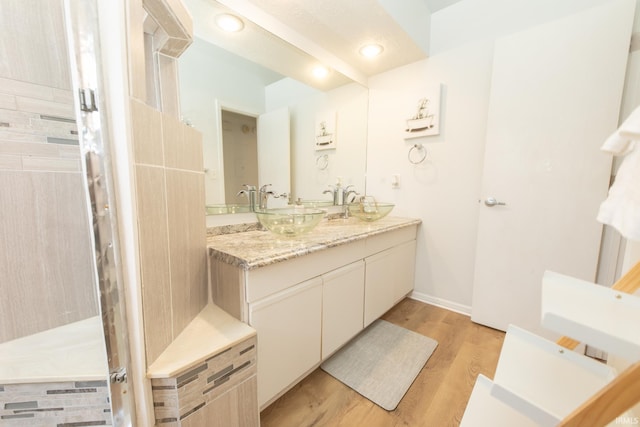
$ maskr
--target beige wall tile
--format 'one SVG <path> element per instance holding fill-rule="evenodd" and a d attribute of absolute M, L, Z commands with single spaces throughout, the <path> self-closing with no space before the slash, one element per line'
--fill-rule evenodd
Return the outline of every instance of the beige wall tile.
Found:
<path fill-rule="evenodd" d="M 135 167 L 136 191 L 138 214 L 140 260 L 141 268 L 144 327 L 146 345 L 147 363 L 151 364 L 171 342 L 173 337 L 172 332 L 171 290 L 169 260 L 169 239 L 167 227 L 166 198 L 164 190 L 165 186 L 165 173 L 162 168 L 150 166 L 139 165 Z"/>
<path fill-rule="evenodd" d="M 184 149 L 184 136 L 182 123 L 176 118 L 170 115 L 163 113 L 162 116 L 162 128 L 163 134 L 162 139 L 165 157 L 165 166 L 169 168 L 181 168 L 179 159 L 183 156 L 182 152 Z"/>
<path fill-rule="evenodd" d="M 10 188 L 14 191 L 0 191 L 0 268 L 3 296 L 0 300 L 0 311 L 3 315 L 0 324 L 0 342 L 31 334 L 96 315 L 97 309 L 91 262 L 92 251 L 88 233 L 89 229 L 80 174 L 4 171 L 0 171 L 0 188 Z"/>
<path fill-rule="evenodd" d="M 68 104 L 73 106 L 75 101 L 74 96 L 74 92 L 70 90 L 59 89 L 57 88 L 52 88 L 53 101 Z"/>
<path fill-rule="evenodd" d="M 18 110 L 65 118 L 74 119 L 75 117 L 73 106 L 69 104 L 27 97 L 17 96 L 16 99 Z"/>
<path fill-rule="evenodd" d="M 9 78 L 0 77 L 0 92 L 8 94 L 17 95 L 45 100 L 56 101 L 53 94 L 53 88 L 20 80 Z"/>
<path fill-rule="evenodd" d="M 163 144 L 165 156 L 165 164 L 167 167 L 181 169 L 196 172 L 203 172 L 203 157 L 202 134 L 197 130 L 184 124 L 174 117 L 167 114 L 162 114 L 163 126 Z"/>
<path fill-rule="evenodd" d="M 12 155 L 0 154 L 0 169 L 5 170 L 22 170 L 21 156 Z"/>
<path fill-rule="evenodd" d="M 15 110 L 17 107 L 16 98 L 15 96 L 10 94 L 0 93 L 0 108 L 2 109 L 6 109 Z"/>
<path fill-rule="evenodd" d="M 0 153 L 4 154 L 27 155 L 45 157 L 58 157 L 59 153 L 59 146 L 55 144 L 24 142 L 0 142 Z M 75 150 L 78 150 L 77 146 Z"/>
<path fill-rule="evenodd" d="M 25 171 L 43 171 L 66 172 L 81 172 L 81 165 L 79 159 L 52 158 L 48 157 L 26 156 L 22 156 L 22 166 Z"/>
<path fill-rule="evenodd" d="M 163 159 L 162 128 L 161 113 L 139 101 L 131 100 L 131 110 L 133 125 L 134 153 L 136 163 L 162 166 L 164 163 Z"/>
<path fill-rule="evenodd" d="M 64 8 L 61 0 L 54 0 L 43 2 L 39 0 L 3 0 L 0 21 L 4 39 L 12 42 L 0 45 L 0 58 L 9 62 L 11 66 L 0 66 L 0 77 L 12 78 L 48 86 L 66 89 L 71 89 L 71 80 L 68 63 L 68 55 L 64 22 Z M 34 46 L 42 46 L 47 48 L 34 49 Z"/>
<path fill-rule="evenodd" d="M 178 334 L 200 311 L 207 304 L 206 250 L 206 235 L 205 218 L 203 209 L 204 203 L 204 177 L 202 173 L 195 173 L 170 169 L 166 169 L 167 185 L 167 207 L 168 211 L 172 298 L 174 334 Z"/>
<path fill-rule="evenodd" d="M 178 75 L 177 62 L 174 58 L 162 54 L 158 54 L 158 69 L 160 85 L 162 112 L 176 118 L 180 118 L 180 103 L 178 85 Z"/>
<path fill-rule="evenodd" d="M 0 121 L 9 123 L 11 127 L 24 128 L 28 128 L 30 124 L 32 119 L 38 119 L 40 114 L 12 110 L 0 109 Z"/>
<path fill-rule="evenodd" d="M 129 6 L 129 21 L 130 31 L 127 38 L 128 42 L 130 79 L 131 84 L 130 89 L 130 93 L 131 97 L 142 102 L 146 100 L 146 75 L 144 45 L 144 32 L 143 25 L 145 12 L 142 5 L 142 0 L 132 0 L 128 2 Z"/>
<path fill-rule="evenodd" d="M 2 129 L 11 129 L 7 128 L 2 127 L 4 128 L 0 128 L 0 144 L 16 142 L 19 143 L 41 143 L 43 144 L 47 142 L 46 136 L 42 135 L 30 134 L 22 132 L 6 131 Z"/>
<path fill-rule="evenodd" d="M 196 129 L 183 124 L 184 138 L 183 158 L 181 163 L 183 168 L 189 170 L 196 172 L 203 172 L 204 168 L 203 163 L 203 156 L 202 133 Z"/>
<path fill-rule="evenodd" d="M 77 146 L 70 145 L 48 144 L 57 147 L 59 158 L 67 158 L 80 159 L 81 155 L 80 148 Z"/>

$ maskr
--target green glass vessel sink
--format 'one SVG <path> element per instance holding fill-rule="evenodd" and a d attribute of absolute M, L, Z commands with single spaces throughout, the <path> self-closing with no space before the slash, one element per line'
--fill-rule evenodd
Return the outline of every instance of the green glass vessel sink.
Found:
<path fill-rule="evenodd" d="M 356 217 L 361 220 L 370 222 L 378 220 L 389 214 L 393 209 L 395 205 L 391 203 L 377 202 L 366 203 L 356 202 L 348 205 L 347 208 L 350 216 Z"/>
<path fill-rule="evenodd" d="M 309 232 L 315 228 L 326 215 L 326 211 L 320 209 L 301 206 L 278 208 L 255 211 L 258 220 L 262 226 L 274 233 L 279 235 L 293 237 Z"/>

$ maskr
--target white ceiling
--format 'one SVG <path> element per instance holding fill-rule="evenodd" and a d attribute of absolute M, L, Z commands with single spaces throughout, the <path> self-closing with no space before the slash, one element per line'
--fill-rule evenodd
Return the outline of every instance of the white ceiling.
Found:
<path fill-rule="evenodd" d="M 184 0 L 194 19 L 195 36 L 217 45 L 279 73 L 296 79 L 322 90 L 331 89 L 352 81 L 367 85 L 367 77 L 426 58 L 427 52 L 410 35 L 422 34 L 429 29 L 429 14 L 461 0 L 402 0 L 404 5 L 411 6 L 409 20 L 403 20 L 402 25 L 392 17 L 390 7 L 396 8 L 394 16 L 398 16 L 398 0 Z M 245 28 L 241 33 L 225 34 L 213 26 L 213 16 L 224 12 L 230 12 L 243 17 Z M 361 46 L 372 42 L 384 45 L 384 51 L 379 57 L 372 59 L 363 58 L 358 52 Z M 333 70 L 329 77 L 320 82 L 311 76 L 311 69 L 318 64 L 326 65 Z"/>

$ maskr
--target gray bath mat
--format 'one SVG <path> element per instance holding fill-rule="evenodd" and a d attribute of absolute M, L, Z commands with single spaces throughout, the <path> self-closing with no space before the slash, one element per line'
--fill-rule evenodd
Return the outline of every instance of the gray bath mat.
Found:
<path fill-rule="evenodd" d="M 395 409 L 439 343 L 432 339 L 382 320 L 376 320 L 348 344 L 321 365 L 321 369 L 384 409 L 391 411 Z"/>

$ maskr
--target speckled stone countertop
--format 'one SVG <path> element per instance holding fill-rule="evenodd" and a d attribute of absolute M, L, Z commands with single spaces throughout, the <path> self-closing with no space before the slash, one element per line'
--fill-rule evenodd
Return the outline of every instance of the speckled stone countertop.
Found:
<path fill-rule="evenodd" d="M 342 219 L 325 219 L 312 231 L 297 237 L 287 238 L 278 235 L 266 230 L 256 230 L 230 234 L 209 235 L 207 239 L 209 255 L 232 265 L 248 270 L 272 264 L 369 237 L 378 234 L 422 223 L 419 219 L 392 217 L 386 217 L 374 222 L 363 222 L 356 218 Z"/>

